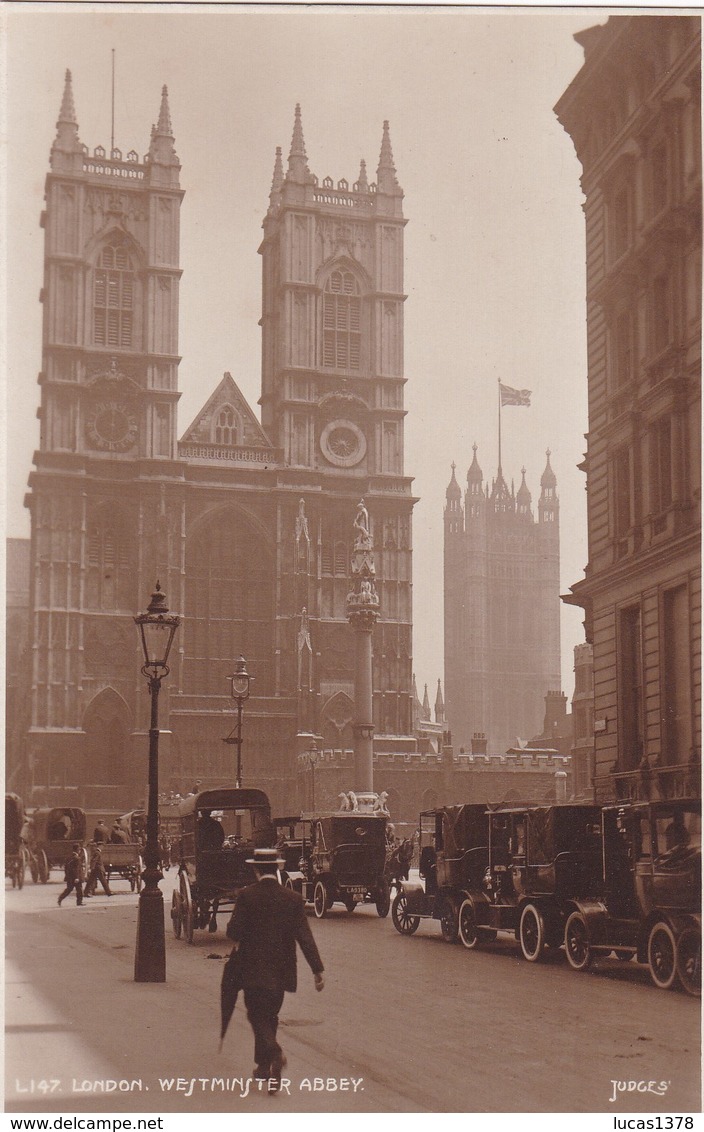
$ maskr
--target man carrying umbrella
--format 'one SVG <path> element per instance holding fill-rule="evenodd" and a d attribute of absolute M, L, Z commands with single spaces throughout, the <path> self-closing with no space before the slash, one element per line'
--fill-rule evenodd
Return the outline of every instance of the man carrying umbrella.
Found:
<path fill-rule="evenodd" d="M 223 1009 L 222 1031 L 223 1035 L 232 1012 L 238 989 L 243 989 L 245 1005 L 255 1040 L 255 1077 L 269 1079 L 268 1092 L 278 1092 L 286 1059 L 277 1040 L 278 1017 L 286 991 L 295 992 L 297 983 L 296 946 L 298 942 L 314 975 L 316 990 L 321 991 L 324 986 L 323 965 L 306 916 L 302 895 L 281 886 L 278 871 L 284 863 L 275 849 L 255 849 L 253 857 L 247 863 L 253 866 L 258 882 L 241 890 L 227 929 L 227 934 L 236 946 L 228 966 L 236 966 L 223 981 L 221 1005 Z"/>

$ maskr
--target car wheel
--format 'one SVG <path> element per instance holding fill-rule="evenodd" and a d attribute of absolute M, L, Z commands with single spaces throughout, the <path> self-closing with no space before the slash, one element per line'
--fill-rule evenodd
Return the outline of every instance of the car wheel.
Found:
<path fill-rule="evenodd" d="M 546 943 L 544 918 L 540 910 L 531 904 L 527 904 L 522 911 L 519 927 L 519 941 L 524 958 L 529 962 L 537 962 L 542 959 Z"/>
<path fill-rule="evenodd" d="M 459 938 L 464 947 L 468 949 L 474 949 L 477 945 L 479 941 L 479 932 L 477 926 L 475 910 L 474 905 L 471 899 L 467 898 L 461 903 L 457 919 L 458 931 Z"/>
<path fill-rule="evenodd" d="M 394 926 L 399 933 L 403 935 L 413 935 L 418 928 L 420 923 L 420 917 L 410 914 L 408 911 L 406 894 L 401 890 L 395 897 L 391 908 L 392 920 Z"/>
<path fill-rule="evenodd" d="M 457 909 L 453 901 L 447 898 L 442 898 L 439 911 L 439 915 L 442 937 L 444 941 L 450 944 L 455 944 L 458 940 L 458 916 Z"/>
<path fill-rule="evenodd" d="M 319 880 L 316 883 L 314 891 L 314 910 L 317 918 L 324 918 L 328 909 L 328 901 L 326 888 L 323 882 Z"/>
<path fill-rule="evenodd" d="M 589 938 L 589 933 L 585 918 L 580 912 L 575 911 L 568 918 L 565 928 L 565 950 L 569 964 L 575 971 L 583 971 L 588 969 L 592 963 L 593 954 Z"/>
<path fill-rule="evenodd" d="M 688 927 L 682 932 L 677 941 L 676 954 L 676 969 L 681 984 L 686 993 L 697 997 L 701 996 L 701 931 L 694 927 Z"/>
<path fill-rule="evenodd" d="M 648 938 L 648 963 L 652 980 L 658 988 L 665 990 L 673 989 L 677 981 L 676 955 L 677 947 L 673 931 L 665 921 L 659 921 L 653 927 Z"/>

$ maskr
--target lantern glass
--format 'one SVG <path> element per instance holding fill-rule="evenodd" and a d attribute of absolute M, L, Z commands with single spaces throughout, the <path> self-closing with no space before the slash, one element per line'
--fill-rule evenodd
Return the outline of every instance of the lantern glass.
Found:
<path fill-rule="evenodd" d="M 237 675 L 232 677 L 232 690 L 234 698 L 244 698 L 247 696 L 249 688 L 249 676 Z"/>
<path fill-rule="evenodd" d="M 161 668 L 166 668 L 171 646 L 177 625 L 172 619 L 167 620 L 145 620 L 140 622 L 140 628 L 145 659 L 145 663 L 148 667 Z"/>

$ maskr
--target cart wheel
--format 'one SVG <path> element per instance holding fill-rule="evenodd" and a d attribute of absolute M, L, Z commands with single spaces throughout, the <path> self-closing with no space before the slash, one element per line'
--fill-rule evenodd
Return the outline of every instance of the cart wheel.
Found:
<path fill-rule="evenodd" d="M 324 883 L 320 880 L 316 882 L 314 893 L 314 910 L 317 918 L 322 918 L 326 915 L 328 908 L 328 903 L 327 892 Z"/>
<path fill-rule="evenodd" d="M 396 895 L 393 902 L 391 910 L 393 924 L 397 931 L 403 935 L 413 935 L 418 928 L 420 923 L 420 917 L 412 915 L 408 911 L 406 894 L 401 890 Z"/>
<path fill-rule="evenodd" d="M 144 870 L 144 863 L 140 855 L 138 856 L 135 881 L 135 891 L 140 892 L 143 885 L 142 875 Z"/>
<path fill-rule="evenodd" d="M 345 906 L 348 913 L 353 913 L 357 905 L 357 901 L 352 897 L 344 897 L 343 902 Z"/>
<path fill-rule="evenodd" d="M 565 928 L 565 950 L 569 964 L 575 971 L 585 971 L 591 966 L 593 954 L 589 938 L 589 932 L 584 916 L 579 912 L 575 911 L 568 918 Z"/>
<path fill-rule="evenodd" d="M 676 954 L 677 948 L 675 938 L 671 928 L 665 921 L 659 921 L 652 928 L 648 941 L 648 961 L 651 977 L 656 986 L 664 990 L 672 989 L 676 985 L 677 979 Z"/>
<path fill-rule="evenodd" d="M 480 941 L 479 930 L 477 927 L 475 909 L 471 899 L 467 898 L 461 903 L 457 919 L 459 938 L 465 948 L 470 949 L 474 949 Z"/>
<path fill-rule="evenodd" d="M 380 918 L 386 918 L 389 913 L 391 900 L 390 897 L 390 887 L 383 881 L 376 893 L 375 903 L 377 912 Z"/>
<path fill-rule="evenodd" d="M 458 942 L 459 935 L 458 922 L 458 915 L 455 903 L 449 898 L 443 897 L 440 902 L 439 915 L 442 937 L 444 941 L 450 944 L 454 944 Z"/>
<path fill-rule="evenodd" d="M 284 885 L 285 888 L 290 891 L 295 891 L 295 888 L 293 882 L 290 877 L 286 877 Z"/>
<path fill-rule="evenodd" d="M 694 927 L 688 927 L 682 932 L 677 941 L 676 954 L 676 969 L 681 984 L 686 993 L 697 997 L 701 997 L 701 931 Z"/>
<path fill-rule="evenodd" d="M 48 859 L 46 853 L 42 848 L 37 853 L 39 879 L 42 884 L 46 884 L 49 880 L 50 870 Z"/>
<path fill-rule="evenodd" d="M 545 926 L 542 913 L 533 904 L 527 904 L 522 911 L 519 928 L 519 941 L 524 958 L 529 962 L 539 962 L 543 957 L 546 942 L 545 935 Z"/>
<path fill-rule="evenodd" d="M 180 895 L 178 891 L 174 890 L 172 894 L 171 916 L 173 932 L 176 939 L 180 939 L 182 932 L 182 926 L 180 902 Z"/>
<path fill-rule="evenodd" d="M 183 931 L 184 937 L 189 944 L 193 944 L 194 936 L 194 912 L 190 886 L 187 876 L 182 873 L 180 879 L 181 901 L 181 912 Z"/>

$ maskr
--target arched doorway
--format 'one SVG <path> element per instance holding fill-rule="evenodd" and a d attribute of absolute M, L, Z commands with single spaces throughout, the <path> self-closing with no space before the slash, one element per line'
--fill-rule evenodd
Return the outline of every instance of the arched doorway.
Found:
<path fill-rule="evenodd" d="M 128 736 L 132 727 L 130 712 L 123 698 L 113 688 L 106 688 L 91 701 L 86 710 L 83 723 L 85 737 L 82 785 L 125 785 L 128 780 Z"/>

